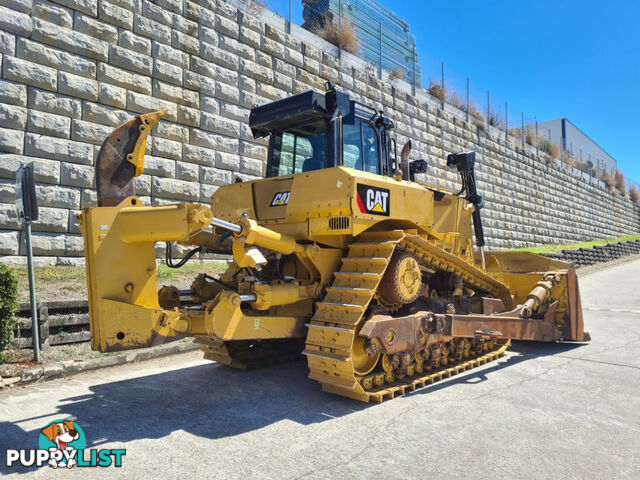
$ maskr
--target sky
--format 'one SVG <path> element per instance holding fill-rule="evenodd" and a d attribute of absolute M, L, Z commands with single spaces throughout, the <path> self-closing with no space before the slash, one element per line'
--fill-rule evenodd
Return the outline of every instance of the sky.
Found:
<path fill-rule="evenodd" d="M 543 0 L 529 1 L 485 0 L 409 1 L 377 0 L 409 23 L 411 32 L 416 37 L 419 60 L 426 82 L 429 77 L 440 78 L 440 61 L 445 63 L 445 84 L 450 80 L 463 89 L 468 75 L 475 96 L 480 97 L 480 92 L 489 90 L 497 105 L 508 101 L 509 124 L 520 119 L 521 115 L 541 121 L 565 117 L 577 126 L 618 161 L 618 167 L 629 178 L 640 183 L 640 43 L 640 0 Z M 268 0 L 268 8 L 288 17 L 288 0 Z M 300 0 L 293 0 L 293 22 L 300 24 L 302 20 Z"/>

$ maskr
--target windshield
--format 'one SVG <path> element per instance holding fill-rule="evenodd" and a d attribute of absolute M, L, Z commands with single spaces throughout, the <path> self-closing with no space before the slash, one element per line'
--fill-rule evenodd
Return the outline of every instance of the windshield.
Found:
<path fill-rule="evenodd" d="M 326 161 L 326 142 L 327 120 L 321 119 L 313 122 L 279 132 L 275 135 L 272 159 L 268 177 L 280 176 L 320 169 L 325 167 Z"/>
<path fill-rule="evenodd" d="M 343 124 L 343 165 L 347 167 L 366 171 L 372 173 L 380 174 L 378 151 L 378 140 L 376 132 L 372 125 L 356 117 L 355 121 L 351 125 L 347 124 Z"/>

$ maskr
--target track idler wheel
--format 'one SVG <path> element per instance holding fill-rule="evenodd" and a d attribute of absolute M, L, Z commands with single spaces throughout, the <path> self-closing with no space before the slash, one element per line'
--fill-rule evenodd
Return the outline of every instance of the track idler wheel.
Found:
<path fill-rule="evenodd" d="M 379 299 L 385 304 L 407 304 L 416 300 L 420 294 L 421 290 L 421 274 L 419 264 L 416 258 L 408 252 L 402 251 L 394 253 L 380 282 L 377 294 Z"/>
<path fill-rule="evenodd" d="M 380 350 L 379 341 L 376 346 L 377 339 L 372 339 L 375 341 L 371 341 L 361 336 L 356 335 L 353 341 L 351 355 L 352 365 L 355 373 L 359 375 L 366 375 L 372 371 L 378 363 L 380 356 Z"/>

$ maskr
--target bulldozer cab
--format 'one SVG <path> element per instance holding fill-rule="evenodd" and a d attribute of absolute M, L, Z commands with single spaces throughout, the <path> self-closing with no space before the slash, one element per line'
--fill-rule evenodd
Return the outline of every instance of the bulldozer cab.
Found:
<path fill-rule="evenodd" d="M 340 166 L 351 168 L 375 174 L 385 175 L 393 171 L 389 130 L 393 128 L 393 123 L 376 110 L 350 99 L 347 94 L 331 89 L 324 93 L 310 91 L 252 109 L 249 123 L 253 133 L 258 138 L 270 135 L 267 177 L 276 177 Z"/>

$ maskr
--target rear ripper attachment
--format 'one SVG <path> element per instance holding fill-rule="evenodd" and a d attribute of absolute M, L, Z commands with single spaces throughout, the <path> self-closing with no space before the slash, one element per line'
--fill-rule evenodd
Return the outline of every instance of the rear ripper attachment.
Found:
<path fill-rule="evenodd" d="M 147 138 L 151 130 L 155 127 L 159 120 L 168 111 L 165 109 L 138 116 L 116 128 L 107 138 L 100 149 L 96 162 L 96 177 L 98 200 L 98 206 L 116 206 L 127 197 L 135 195 L 134 179 L 144 172 L 144 156 Z"/>

